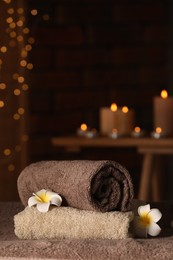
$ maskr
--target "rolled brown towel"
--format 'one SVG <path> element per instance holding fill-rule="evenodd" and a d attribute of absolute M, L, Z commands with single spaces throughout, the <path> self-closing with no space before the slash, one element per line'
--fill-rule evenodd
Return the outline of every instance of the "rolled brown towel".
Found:
<path fill-rule="evenodd" d="M 102 212 L 117 210 L 118 211 L 126 211 L 130 210 L 134 192 L 130 174 L 123 166 L 116 162 L 105 160 L 100 161 L 82 160 L 74 160 L 72 161 L 43 161 L 31 164 L 22 171 L 18 178 L 18 188 L 19 196 L 23 204 L 27 207 L 28 200 L 33 194 L 42 189 L 49 189 L 61 195 L 63 199 L 63 205 L 65 205 L 80 209 L 101 211 Z"/>

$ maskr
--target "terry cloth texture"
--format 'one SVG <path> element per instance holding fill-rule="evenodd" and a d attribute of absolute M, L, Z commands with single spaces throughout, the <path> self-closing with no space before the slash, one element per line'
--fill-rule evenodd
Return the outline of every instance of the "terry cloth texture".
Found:
<path fill-rule="evenodd" d="M 130 237 L 129 230 L 130 222 L 133 216 L 132 212 L 120 212 L 116 211 L 112 212 L 105 212 L 105 213 L 93 211 L 81 210 L 73 208 L 67 207 L 51 207 L 49 211 L 45 213 L 39 212 L 36 207 L 26 207 L 23 211 L 15 215 L 14 217 L 15 235 L 21 239 L 42 239 L 46 238 L 50 239 L 59 238 L 73 238 L 82 239 L 89 238 L 118 239 L 122 239 Z"/>
<path fill-rule="evenodd" d="M 51 239 L 27 240 L 19 239 L 14 233 L 14 224 L 13 220 L 15 215 L 23 210 L 24 208 L 20 202 L 0 202 L 0 259 L 23 260 L 40 259 L 45 260 L 49 259 L 70 260 L 108 260 L 154 260 L 154 259 L 161 260 L 173 260 L 173 236 L 167 237 L 156 237 L 148 239 L 136 239 L 132 238 L 122 239 L 75 239 L 71 238 L 63 239 Z M 171 220 L 173 211 L 169 210 L 171 214 L 170 218 Z M 168 222 L 166 226 L 170 226 Z M 165 212 L 163 210 L 163 217 Z"/>
<path fill-rule="evenodd" d="M 74 160 L 72 161 L 43 161 L 31 164 L 24 169 L 20 174 L 18 178 L 18 190 L 21 201 L 26 207 L 29 198 L 34 193 L 42 189 L 49 189 L 61 195 L 63 199 L 63 205 L 64 205 L 80 209 L 100 211 L 103 212 L 115 210 L 120 211 L 126 211 L 130 210 L 134 192 L 130 174 L 125 167 L 114 161 L 106 161 Z"/>

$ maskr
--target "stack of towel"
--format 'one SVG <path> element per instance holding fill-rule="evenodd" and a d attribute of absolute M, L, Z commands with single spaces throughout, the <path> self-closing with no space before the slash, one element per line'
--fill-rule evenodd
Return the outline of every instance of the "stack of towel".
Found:
<path fill-rule="evenodd" d="M 43 161 L 31 164 L 24 169 L 19 176 L 18 181 L 18 190 L 20 198 L 26 209 L 14 216 L 15 234 L 22 239 L 60 238 L 96 238 L 119 239 L 126 238 L 131 236 L 129 229 L 133 214 L 131 210 L 131 205 L 134 193 L 132 181 L 129 172 L 123 166 L 116 162 L 104 160 L 100 161 L 80 160 L 72 161 Z M 32 195 L 42 189 L 51 190 L 59 194 L 63 200 L 61 207 L 51 206 L 48 212 L 44 213 L 38 211 L 36 207 L 28 207 L 28 200 Z"/>

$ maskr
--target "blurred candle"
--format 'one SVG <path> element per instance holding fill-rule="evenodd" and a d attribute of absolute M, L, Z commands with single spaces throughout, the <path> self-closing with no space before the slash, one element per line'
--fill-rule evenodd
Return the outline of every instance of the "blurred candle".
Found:
<path fill-rule="evenodd" d="M 162 90 L 159 98 L 159 96 L 154 97 L 154 102 L 153 100 L 154 106 L 154 129 L 157 129 L 155 128 L 160 127 L 162 130 L 162 134 L 168 136 L 169 136 L 173 135 L 173 97 L 168 97 L 168 94 L 166 90 Z"/>
<path fill-rule="evenodd" d="M 134 137 L 142 137 L 144 134 L 144 130 L 143 132 L 139 126 L 136 126 L 132 132 L 131 131 L 131 136 Z"/>
<path fill-rule="evenodd" d="M 113 128 L 111 132 L 110 134 L 109 132 L 109 137 L 110 137 L 114 139 L 118 138 L 119 134 L 118 136 L 118 132 L 117 129 Z"/>
<path fill-rule="evenodd" d="M 118 109 L 116 104 L 114 103 L 109 107 L 102 107 L 100 110 L 100 130 L 101 134 L 106 135 L 110 133 L 111 133 L 112 129 L 114 128 L 115 122 L 115 113 L 117 110 Z"/>
<path fill-rule="evenodd" d="M 161 127 L 156 127 L 155 132 L 154 130 L 151 134 L 152 137 L 158 139 L 163 136 L 162 129 Z"/>
<path fill-rule="evenodd" d="M 116 114 L 115 125 L 116 130 L 117 128 L 118 133 L 122 135 L 126 135 L 130 134 L 133 130 L 134 126 L 135 116 L 134 110 L 130 109 L 126 106 L 121 107 L 123 108 L 117 110 Z"/>
<path fill-rule="evenodd" d="M 79 126 L 81 127 L 77 129 L 77 135 L 80 136 L 84 136 L 86 131 L 87 131 L 88 128 L 86 124 L 84 123 L 83 123 Z"/>

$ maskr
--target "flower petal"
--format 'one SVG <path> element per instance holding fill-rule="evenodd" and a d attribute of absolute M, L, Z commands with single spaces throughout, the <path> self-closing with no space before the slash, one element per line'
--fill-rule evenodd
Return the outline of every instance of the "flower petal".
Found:
<path fill-rule="evenodd" d="M 46 190 L 46 194 L 50 197 L 52 198 L 53 197 L 59 194 L 50 190 Z"/>
<path fill-rule="evenodd" d="M 152 236 L 156 236 L 160 233 L 161 229 L 158 224 L 154 223 L 153 223 L 149 226 L 148 230 L 148 234 Z"/>
<path fill-rule="evenodd" d="M 29 198 L 28 201 L 28 206 L 30 207 L 37 204 L 38 201 L 37 200 L 35 196 L 33 196 Z"/>
<path fill-rule="evenodd" d="M 61 197 L 58 193 L 53 192 L 49 190 L 47 190 L 46 193 L 49 198 L 50 196 L 51 204 L 57 205 L 55 206 L 60 206 L 62 202 L 62 198 Z"/>
<path fill-rule="evenodd" d="M 37 192 L 36 191 L 36 195 L 38 195 L 40 197 L 44 196 L 42 195 L 46 193 L 46 191 L 47 190 L 43 189 L 41 190 Z"/>
<path fill-rule="evenodd" d="M 154 208 L 153 209 L 152 208 L 148 214 L 148 216 L 150 216 L 154 222 L 157 222 L 161 219 L 162 215 L 162 214 L 158 209 Z"/>
<path fill-rule="evenodd" d="M 39 211 L 44 213 L 48 211 L 49 210 L 50 202 L 46 202 L 48 203 L 37 203 L 37 208 Z"/>
<path fill-rule="evenodd" d="M 55 197 L 55 194 L 51 199 L 51 204 L 53 204 L 57 206 L 61 206 L 62 202 L 62 200 L 61 195 L 60 197 L 57 193 Z"/>
<path fill-rule="evenodd" d="M 146 204 L 148 205 L 140 206 L 138 208 L 138 213 L 140 216 L 144 214 L 148 214 L 148 213 L 150 210 L 150 204 Z"/>

